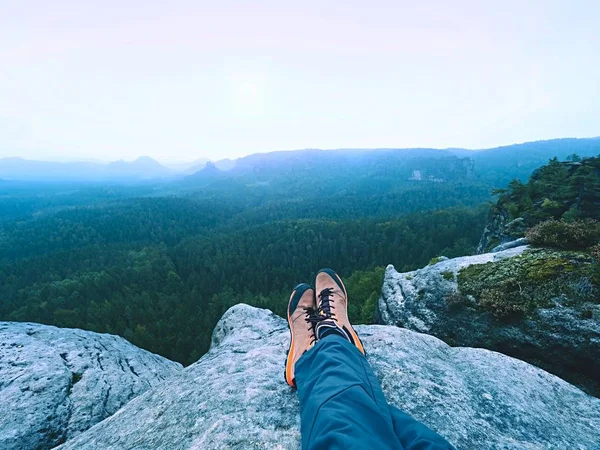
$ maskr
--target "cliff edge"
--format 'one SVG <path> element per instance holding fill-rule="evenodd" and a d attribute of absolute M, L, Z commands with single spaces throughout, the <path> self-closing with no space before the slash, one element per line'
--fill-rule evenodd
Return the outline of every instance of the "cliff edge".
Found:
<path fill-rule="evenodd" d="M 114 413 L 133 398 L 145 392 L 180 370 L 181 365 L 136 347 L 121 337 L 74 329 L 66 329 L 31 323 L 0 322 L 0 449 L 7 450 L 50 449 L 74 437 Z"/>
<path fill-rule="evenodd" d="M 484 349 L 450 347 L 435 337 L 391 326 L 356 326 L 368 352 L 368 358 L 381 382 L 388 401 L 412 415 L 443 435 L 459 449 L 533 449 L 596 448 L 600 438 L 600 401 L 557 377 L 524 362 Z M 226 312 L 214 330 L 211 350 L 197 362 L 130 402 L 115 414 L 61 446 L 61 450 L 155 449 L 159 448 L 180 449 L 227 448 L 246 449 L 295 449 L 300 447 L 298 395 L 283 382 L 283 370 L 289 334 L 285 320 L 268 311 L 238 304 Z"/>
<path fill-rule="evenodd" d="M 600 396 L 600 299 L 595 297 L 589 274 L 596 264 L 588 254 L 580 252 L 520 246 L 497 252 L 449 259 L 443 258 L 423 268 L 411 272 L 399 273 L 391 265 L 387 267 L 381 293 L 376 310 L 376 321 L 381 324 L 394 325 L 433 335 L 454 346 L 482 347 L 509 355 L 534 364 L 580 387 L 593 395 Z"/>

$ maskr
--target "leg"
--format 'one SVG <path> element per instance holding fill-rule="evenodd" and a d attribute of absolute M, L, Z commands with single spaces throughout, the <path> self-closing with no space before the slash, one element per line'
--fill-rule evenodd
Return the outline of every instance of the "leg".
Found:
<path fill-rule="evenodd" d="M 387 404 L 379 383 L 365 357 L 363 345 L 348 319 L 347 312 L 347 291 L 339 275 L 330 269 L 322 269 L 316 274 L 315 285 L 318 293 L 318 302 L 314 290 L 307 284 L 298 284 L 292 293 L 288 307 L 288 322 L 290 327 L 291 337 L 286 364 L 286 381 L 293 387 L 297 387 L 300 404 L 302 445 L 303 449 L 330 449 L 349 450 L 354 449 L 447 450 L 453 448 L 444 439 L 422 424 Z"/>
<path fill-rule="evenodd" d="M 452 449 L 453 447 L 441 436 L 420 422 L 395 407 L 390 406 L 391 415 L 395 432 L 404 449 L 409 450 L 431 450 Z"/>
<path fill-rule="evenodd" d="M 364 357 L 355 346 L 340 336 L 331 335 L 318 342 L 314 348 L 304 354 L 295 365 L 296 381 L 300 403 L 302 444 L 303 449 L 364 449 L 402 449 L 400 442 L 396 436 L 390 412 L 377 380 Z"/>
<path fill-rule="evenodd" d="M 445 450 L 452 449 L 451 445 L 436 433 L 397 409 L 388 406 L 379 383 L 366 359 L 354 345 L 338 335 L 330 335 L 319 341 L 314 348 L 304 354 L 295 365 L 296 381 L 300 403 L 302 444 L 303 449 L 364 449 Z"/>

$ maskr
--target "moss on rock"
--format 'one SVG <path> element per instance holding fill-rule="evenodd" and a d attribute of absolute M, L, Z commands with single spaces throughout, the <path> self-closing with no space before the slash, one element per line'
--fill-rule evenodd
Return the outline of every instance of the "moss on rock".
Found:
<path fill-rule="evenodd" d="M 437 257 L 431 258 L 428 264 L 429 265 L 434 265 L 438 263 L 447 259 L 447 258 L 443 256 L 439 256 Z"/>
<path fill-rule="evenodd" d="M 448 281 L 454 281 L 454 272 L 450 271 L 445 271 L 441 272 L 441 274 L 444 279 Z"/>
<path fill-rule="evenodd" d="M 498 317 L 521 316 L 529 314 L 538 308 L 552 307 L 559 303 L 566 306 L 573 306 L 587 302 L 599 302 L 598 297 L 600 286 L 594 283 L 595 264 L 590 254 L 581 252 L 540 249 L 531 249 L 521 255 L 495 262 L 478 265 L 471 265 L 461 270 L 458 275 L 458 298 L 462 298 L 465 304 L 472 304 L 466 300 L 468 295 L 476 299 L 475 308 L 491 312 Z M 453 303 L 457 304 L 457 299 L 453 298 Z"/>

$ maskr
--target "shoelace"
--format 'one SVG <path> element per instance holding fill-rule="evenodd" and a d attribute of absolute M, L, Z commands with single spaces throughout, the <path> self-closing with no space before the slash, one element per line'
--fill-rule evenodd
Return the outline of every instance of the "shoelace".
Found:
<path fill-rule="evenodd" d="M 327 319 L 331 318 L 337 322 L 337 318 L 334 312 L 331 311 L 336 308 L 331 304 L 332 300 L 331 297 L 333 292 L 333 288 L 324 288 L 319 294 L 319 305 L 317 309 L 317 313 Z"/>
<path fill-rule="evenodd" d="M 339 335 L 350 342 L 355 343 L 345 328 L 338 327 L 336 315 L 331 310 L 336 308 L 331 303 L 332 288 L 325 288 L 319 295 L 319 306 L 316 310 L 311 307 L 307 307 L 303 308 L 305 312 L 305 320 L 309 327 L 311 334 L 311 345 L 328 334 L 334 333 Z"/>
<path fill-rule="evenodd" d="M 305 321 L 309 326 L 309 330 L 311 333 L 311 339 L 310 346 L 318 340 L 315 334 L 315 325 L 325 319 L 325 317 L 321 316 L 318 311 L 311 307 L 306 307 L 302 309 L 304 309 L 305 313 Z"/>

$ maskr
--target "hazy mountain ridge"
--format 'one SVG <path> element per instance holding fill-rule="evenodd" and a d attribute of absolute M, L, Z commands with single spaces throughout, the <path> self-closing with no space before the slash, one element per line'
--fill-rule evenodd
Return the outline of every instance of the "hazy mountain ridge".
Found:
<path fill-rule="evenodd" d="M 147 184 L 136 186 L 53 186 L 23 182 L 21 189 L 0 187 L 0 316 L 10 320 L 27 320 L 120 333 L 140 345 L 187 364 L 205 350 L 206 333 L 226 305 L 237 300 L 278 310 L 287 288 L 305 277 L 314 267 L 333 266 L 347 277 L 359 270 L 372 270 L 392 262 L 401 271 L 412 271 L 440 253 L 450 257 L 473 253 L 489 208 L 477 206 L 492 199 L 491 188 L 504 186 L 479 177 L 472 159 L 449 155 L 436 159 L 414 157 L 391 164 L 400 152 L 385 150 L 372 152 L 348 151 L 348 159 L 336 164 L 336 152 L 309 151 L 304 154 L 321 155 L 333 163 L 325 165 L 315 156 L 298 158 L 299 153 L 279 153 L 274 157 L 298 163 L 296 169 L 285 163 L 246 171 L 228 173 L 211 164 L 202 172 L 216 176 L 213 180 Z M 163 313 L 146 307 L 156 301 L 171 314 L 167 327 L 154 325 Z M 134 302 L 144 314 L 121 312 Z M 175 335 L 180 343 L 175 348 L 166 341 Z M 104 297 L 110 298 L 109 304 L 90 301 Z M 364 293 L 366 301 L 377 287 Z M 201 331 L 188 334 L 186 326 Z M 107 276 L 119 282 L 101 281 Z M 429 180 L 437 174 L 442 181 Z M 500 176 L 512 176 L 510 169 Z M 100 290 L 103 297 L 92 297 Z"/>
<path fill-rule="evenodd" d="M 526 180 L 535 169 L 555 157 L 563 159 L 572 154 L 584 157 L 600 155 L 600 138 L 574 139 L 569 138 L 527 143 L 481 150 L 416 148 L 410 149 L 385 148 L 381 149 L 343 149 L 329 150 L 311 149 L 252 154 L 235 161 L 235 166 L 226 172 L 212 169 L 219 169 L 218 163 L 208 171 L 202 170 L 185 178 L 187 185 L 208 186 L 218 180 L 239 181 L 248 185 L 278 187 L 284 191 L 307 190 L 306 179 L 320 179 L 330 193 L 337 190 L 344 194 L 360 190 L 361 180 L 375 181 L 388 190 L 398 187 L 402 189 L 419 182 L 482 184 L 490 188 L 507 183 L 515 178 Z"/>
<path fill-rule="evenodd" d="M 133 161 L 121 160 L 105 164 L 90 162 L 58 162 L 29 160 L 17 157 L 5 158 L 0 159 L 0 177 L 10 180 L 44 182 L 105 182 L 109 181 L 126 182 L 154 179 L 161 179 L 173 177 L 175 173 L 152 158 L 143 156 Z"/>
<path fill-rule="evenodd" d="M 487 149 L 473 150 L 457 148 L 442 149 L 422 148 L 403 148 L 341 149 L 329 150 L 311 149 L 257 153 L 236 159 L 226 159 L 214 161 L 215 167 L 221 171 L 227 171 L 230 177 L 248 176 L 267 177 L 301 171 L 368 167 L 380 165 L 411 165 L 408 161 L 425 160 L 442 160 L 446 158 L 472 159 L 474 172 L 480 177 L 493 179 L 496 184 L 506 183 L 513 178 L 526 178 L 537 167 L 554 157 L 562 159 L 573 153 L 583 157 L 600 155 L 600 138 L 565 138 L 517 144 Z M 30 160 L 16 157 L 0 158 L 0 178 L 12 180 L 93 182 L 98 181 L 128 182 L 177 179 L 187 175 L 193 177 L 191 181 L 200 179 L 209 159 L 201 158 L 190 163 L 162 164 L 146 155 L 133 161 L 117 161 L 109 163 L 87 162 L 57 162 Z M 412 170 L 419 170 L 418 164 L 412 164 Z"/>

